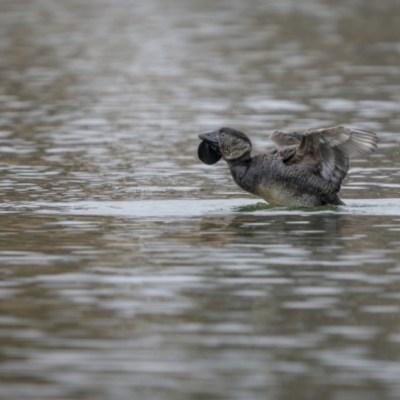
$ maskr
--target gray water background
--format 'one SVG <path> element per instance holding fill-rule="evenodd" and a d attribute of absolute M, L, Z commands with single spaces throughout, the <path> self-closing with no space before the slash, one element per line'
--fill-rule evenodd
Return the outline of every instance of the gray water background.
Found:
<path fill-rule="evenodd" d="M 345 0 L 261 1 L 186 0 L 104 1 L 0 0 L 0 398 L 5 399 L 163 399 L 369 400 L 400 399 L 400 190 L 399 156 L 400 134 L 400 3 L 396 1 Z M 349 206 L 306 210 L 269 207 L 235 186 L 223 161 L 209 168 L 197 159 L 198 133 L 228 125 L 249 133 L 257 153 L 273 148 L 267 136 L 275 130 L 300 129 L 341 124 L 378 132 L 379 150 L 370 157 L 354 160 L 340 196 Z"/>

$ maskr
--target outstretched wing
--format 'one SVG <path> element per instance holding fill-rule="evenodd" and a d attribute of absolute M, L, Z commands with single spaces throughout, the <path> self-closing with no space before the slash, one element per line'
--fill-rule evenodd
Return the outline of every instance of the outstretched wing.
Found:
<path fill-rule="evenodd" d="M 368 154 L 374 151 L 377 147 L 378 139 L 375 133 L 363 130 L 347 128 L 342 126 L 327 128 L 306 130 L 303 134 L 303 137 L 299 151 L 303 151 L 307 152 L 307 148 L 314 145 L 310 142 L 318 142 L 323 146 L 327 148 L 336 148 L 348 156 L 352 156 Z"/>
<path fill-rule="evenodd" d="M 376 134 L 371 132 L 339 126 L 336 127 L 306 130 L 301 136 L 301 142 L 292 156 L 286 160 L 287 165 L 295 165 L 300 168 L 316 174 L 329 181 L 339 190 L 342 181 L 346 175 L 349 168 L 349 157 L 354 156 L 368 154 L 372 152 L 376 149 L 378 140 Z"/>

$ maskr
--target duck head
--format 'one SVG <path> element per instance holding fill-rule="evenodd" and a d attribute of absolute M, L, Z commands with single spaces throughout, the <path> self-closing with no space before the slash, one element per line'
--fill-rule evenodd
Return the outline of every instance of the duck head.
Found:
<path fill-rule="evenodd" d="M 205 163 L 211 165 L 219 161 L 222 157 L 227 161 L 234 161 L 243 158 L 249 158 L 252 147 L 250 139 L 243 133 L 231 128 L 223 127 L 216 131 L 200 134 L 199 137 L 202 141 L 198 149 L 198 155 L 200 160 Z"/>

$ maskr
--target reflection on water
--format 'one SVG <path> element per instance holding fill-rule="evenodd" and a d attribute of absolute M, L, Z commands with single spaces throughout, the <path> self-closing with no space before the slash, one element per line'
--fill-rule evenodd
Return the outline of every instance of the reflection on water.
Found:
<path fill-rule="evenodd" d="M 400 238 L 400 174 L 398 169 L 400 101 L 398 2 L 338 2 L 331 0 L 234 1 L 154 0 L 135 4 L 128 0 L 71 2 L 6 0 L 0 3 L 0 272 L 0 397 L 10 399 L 273 399 L 398 399 L 400 395 Z M 353 160 L 341 194 L 348 207 L 325 207 L 308 210 L 273 208 L 239 190 L 222 162 L 211 168 L 197 161 L 198 133 L 227 124 L 250 134 L 257 152 L 269 149 L 268 134 L 277 129 L 300 129 L 341 123 L 378 132 L 380 149 L 368 159 Z"/>
<path fill-rule="evenodd" d="M 110 214 L 93 215 L 53 212 L 5 213 L 10 229 L 4 228 L 0 261 L 4 264 L 2 288 L 2 343 L 4 390 L 22 397 L 45 395 L 50 399 L 59 393 L 90 398 L 100 396 L 106 388 L 109 397 L 123 398 L 133 393 L 151 397 L 159 393 L 172 398 L 179 392 L 212 398 L 216 394 L 261 398 L 270 390 L 285 398 L 292 398 L 298 390 L 329 396 L 340 388 L 349 393 L 384 393 L 383 387 L 398 391 L 398 286 L 400 281 L 398 235 L 399 223 L 386 216 L 366 216 L 337 212 L 277 212 L 267 209 L 256 215 L 252 212 L 231 212 L 180 218 L 135 218 Z"/>

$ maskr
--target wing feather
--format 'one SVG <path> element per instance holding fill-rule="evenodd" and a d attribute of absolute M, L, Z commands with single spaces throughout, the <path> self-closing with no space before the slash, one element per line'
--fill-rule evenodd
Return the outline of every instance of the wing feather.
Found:
<path fill-rule="evenodd" d="M 368 131 L 343 127 L 344 126 L 338 126 L 334 127 L 306 130 L 302 135 L 294 132 L 290 133 L 275 132 L 270 136 L 279 147 L 288 142 L 289 137 L 296 138 L 299 144 L 292 156 L 284 160 L 288 165 L 295 165 L 300 168 L 316 174 L 329 181 L 338 189 L 340 189 L 341 183 L 348 171 L 349 167 L 349 157 L 369 154 L 376 149 L 378 141 L 376 134 Z"/>
<path fill-rule="evenodd" d="M 298 145 L 301 143 L 302 137 L 303 135 L 296 132 L 287 132 L 287 133 L 279 131 L 275 131 L 270 135 L 270 139 L 279 147 Z"/>

